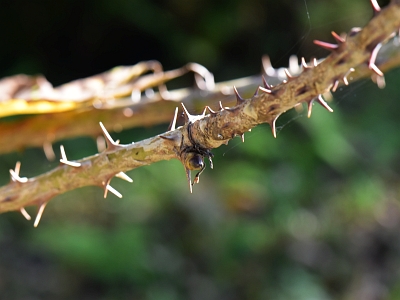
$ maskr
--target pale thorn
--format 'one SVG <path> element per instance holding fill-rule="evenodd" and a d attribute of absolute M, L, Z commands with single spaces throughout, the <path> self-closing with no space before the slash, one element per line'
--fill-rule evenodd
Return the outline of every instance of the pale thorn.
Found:
<path fill-rule="evenodd" d="M 28 178 L 26 177 L 22 177 L 22 179 L 19 175 L 21 163 L 19 161 L 16 163 L 15 170 L 10 169 L 9 171 L 11 176 L 11 180 L 14 182 L 17 182 L 24 183 L 28 181 Z"/>
<path fill-rule="evenodd" d="M 108 184 L 106 186 L 106 190 L 110 191 L 112 193 L 119 198 L 122 198 L 122 194 L 120 193 L 115 189 Z M 107 196 L 106 192 L 105 194 L 105 198 Z"/>
<path fill-rule="evenodd" d="M 373 8 L 374 12 L 376 12 L 376 13 L 380 11 L 381 9 L 377 1 L 375 0 L 371 0 L 371 4 Z"/>
<path fill-rule="evenodd" d="M 219 106 L 221 111 L 225 109 L 224 108 L 221 101 L 219 101 Z"/>
<path fill-rule="evenodd" d="M 312 113 L 313 100 L 310 100 L 307 105 L 308 109 L 307 117 L 310 118 Z"/>
<path fill-rule="evenodd" d="M 304 69 L 310 68 L 309 67 L 306 62 L 304 57 L 301 57 L 301 63 Z"/>
<path fill-rule="evenodd" d="M 315 57 L 313 60 L 313 64 L 315 68 L 318 64 L 318 61 Z"/>
<path fill-rule="evenodd" d="M 245 139 L 244 132 L 241 136 L 241 139 L 244 144 Z"/>
<path fill-rule="evenodd" d="M 51 142 L 45 141 L 43 145 L 43 150 L 46 157 L 48 161 L 55 161 L 53 160 L 57 157 L 56 156 L 53 149 L 52 144 Z"/>
<path fill-rule="evenodd" d="M 178 107 L 176 107 L 175 110 L 174 116 L 172 122 L 170 126 L 169 131 L 174 131 L 176 128 L 176 124 L 178 113 Z"/>
<path fill-rule="evenodd" d="M 350 68 L 348 72 L 347 71 L 343 78 L 343 81 L 345 85 L 349 85 L 349 83 L 347 77 L 350 73 L 355 71 L 355 70 L 354 68 Z"/>
<path fill-rule="evenodd" d="M 369 68 L 374 71 L 377 75 L 382 76 L 383 76 L 383 74 L 381 70 L 377 67 L 375 63 L 377 56 L 377 55 L 379 51 L 382 46 L 382 45 L 380 42 L 374 49 L 371 54 L 369 62 Z"/>
<path fill-rule="evenodd" d="M 36 218 L 35 217 L 34 227 L 37 227 L 38 226 L 42 216 L 45 208 L 47 204 L 47 201 L 46 203 L 42 203 L 39 208 Z"/>
<path fill-rule="evenodd" d="M 22 208 L 20 208 L 21 215 L 22 214 L 25 218 L 25 219 L 29 220 L 27 221 L 31 220 L 31 217 L 25 209 L 23 206 Z"/>
<path fill-rule="evenodd" d="M 119 143 L 119 141 L 114 142 L 114 141 L 104 126 L 102 122 L 99 122 L 99 123 L 104 135 L 106 138 L 107 145 L 111 144 L 112 145 L 117 146 Z"/>
<path fill-rule="evenodd" d="M 289 73 L 289 70 L 285 68 L 284 70 L 285 74 L 286 75 L 288 80 L 294 77 Z"/>
<path fill-rule="evenodd" d="M 188 181 L 190 193 L 193 193 L 193 185 L 191 179 L 191 175 L 190 170 L 185 167 L 186 176 Z"/>
<path fill-rule="evenodd" d="M 272 132 L 274 138 L 278 137 L 277 136 L 276 131 L 276 121 L 278 118 L 277 116 L 273 121 L 271 125 L 270 123 Z"/>
<path fill-rule="evenodd" d="M 333 109 L 326 103 L 321 94 L 318 97 L 318 102 L 326 109 L 330 112 L 333 112 Z"/>
<path fill-rule="evenodd" d="M 133 181 L 133 179 L 129 177 L 126 173 L 122 172 L 120 172 L 118 173 L 114 176 L 129 182 L 132 183 Z"/>
<path fill-rule="evenodd" d="M 334 93 L 336 91 L 338 87 L 340 82 L 338 81 L 340 80 L 336 80 L 333 85 L 331 89 Z"/>
<path fill-rule="evenodd" d="M 61 156 L 62 158 L 60 160 L 61 163 L 74 167 L 80 167 L 81 165 L 81 163 L 68 161 L 63 145 L 60 145 Z"/>

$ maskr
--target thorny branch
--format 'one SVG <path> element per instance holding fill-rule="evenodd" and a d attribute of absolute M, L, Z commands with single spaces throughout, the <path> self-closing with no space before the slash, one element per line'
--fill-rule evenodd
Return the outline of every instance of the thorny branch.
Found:
<path fill-rule="evenodd" d="M 61 150 L 63 164 L 51 171 L 33 178 L 20 177 L 19 172 L 20 166 L 17 162 L 15 170 L 10 170 L 11 182 L 0 189 L 0 212 L 19 210 L 26 218 L 30 218 L 23 207 L 30 205 L 38 205 L 39 209 L 33 226 L 37 226 L 46 205 L 51 198 L 57 195 L 76 188 L 89 185 L 101 186 L 106 193 L 111 192 L 119 197 L 123 196 L 109 185 L 114 176 L 130 181 L 132 180 L 122 172 L 161 160 L 178 159 L 183 163 L 188 178 L 190 191 L 194 183 L 199 183 L 199 176 L 205 167 L 204 158 L 209 158 L 212 167 L 212 159 L 211 149 L 218 147 L 236 136 L 240 136 L 258 124 L 270 123 L 274 137 L 276 136 L 275 123 L 278 117 L 286 111 L 303 102 L 307 103 L 310 116 L 313 102 L 317 101 L 330 111 L 331 110 L 322 97 L 324 93 L 335 90 L 341 82 L 348 84 L 347 76 L 357 67 L 365 65 L 377 75 L 378 81 L 382 83 L 383 73 L 378 66 L 377 55 L 383 44 L 399 32 L 400 24 L 400 0 L 394 0 L 382 11 L 375 0 L 371 0 L 375 15 L 364 29 L 352 29 L 346 38 L 331 32 L 337 44 L 315 41 L 316 44 L 333 52 L 322 62 L 314 61 L 309 64 L 302 60 L 303 71 L 296 78 L 286 70 L 286 80 L 275 86 L 270 85 L 264 79 L 264 85 L 259 87 L 253 97 L 244 100 L 235 89 L 237 104 L 232 107 L 224 107 L 221 103 L 219 110 L 215 111 L 207 106 L 202 115 L 190 115 L 184 106 L 185 125 L 175 129 L 176 112 L 170 131 L 149 139 L 127 145 L 120 145 L 111 138 L 101 123 L 102 128 L 107 141 L 107 149 L 100 153 L 74 162 L 68 161 L 63 148 Z M 192 170 L 199 171 L 192 183 L 190 174 Z M 267 76 L 272 67 L 266 65 Z"/>
<path fill-rule="evenodd" d="M 172 79 L 170 73 L 146 75 L 139 79 L 142 83 L 140 88 L 136 83 L 139 78 L 131 74 L 140 75 L 136 70 L 138 65 L 143 72 L 147 70 L 144 66 L 154 65 L 155 61 L 149 61 L 130 67 L 118 67 L 106 73 L 80 80 L 61 86 L 61 91 L 56 92 L 57 100 L 46 99 L 46 93 L 38 95 L 34 89 L 35 97 L 41 97 L 30 102 L 27 91 L 15 95 L 13 100 L 0 100 L 0 111 L 9 104 L 13 103 L 14 111 L 8 108 L 7 113 L 20 114 L 17 103 L 25 103 L 26 112 L 35 112 L 44 102 L 47 113 L 32 114 L 28 117 L 0 122 L 0 154 L 23 149 L 29 147 L 43 147 L 46 155 L 50 160 L 56 159 L 51 144 L 57 141 L 78 136 L 91 136 L 96 138 L 102 133 L 97 123 L 102 122 L 109 128 L 123 129 L 141 126 L 151 126 L 170 122 L 171 113 L 179 101 L 188 104 L 200 110 L 206 106 L 217 107 L 220 100 L 224 106 L 233 106 L 236 100 L 233 86 L 240 90 L 242 95 L 251 96 L 261 82 L 260 75 L 231 80 L 214 84 L 211 74 L 204 69 L 202 73 L 207 80 L 196 80 L 199 86 L 168 91 L 164 88 L 161 92 L 150 90 L 147 94 L 143 89 L 156 87 L 160 82 L 159 77 L 163 78 L 163 84 Z M 392 39 L 380 49 L 376 63 L 383 72 L 400 65 L 400 53 L 396 39 Z M 77 100 L 69 91 L 74 86 L 82 86 L 84 81 L 97 81 L 94 97 Z M 384 87 L 384 80 L 369 69 L 367 63 L 356 67 L 349 77 L 352 81 L 371 76 L 375 79 L 380 87 Z M 277 85 L 287 78 L 283 68 L 275 69 L 268 64 L 268 60 L 264 60 L 264 68 L 269 84 Z M 114 73 L 121 74 L 126 81 L 119 80 L 118 90 L 123 89 L 126 94 L 133 94 L 133 97 L 124 95 L 113 90 L 110 85 L 118 86 L 115 82 L 107 81 L 107 73 Z M 5 80 L 17 79 L 24 88 L 31 87 L 35 88 L 39 79 L 19 75 Z M 288 71 L 294 76 L 298 76 L 304 67 L 298 63 L 298 57 L 292 56 L 289 62 Z M 140 91 L 144 92 L 140 97 L 140 101 L 134 101 Z M 40 84 L 47 86 L 50 84 L 46 81 Z M 180 71 L 173 74 L 177 76 L 184 72 Z M 0 80 L 0 95 L 5 95 L 2 92 Z M 88 95 L 87 91 L 79 94 Z M 164 100 L 167 94 L 169 100 Z M 44 92 L 48 89 L 41 87 Z M 24 138 L 29 135 L 29 139 Z"/>

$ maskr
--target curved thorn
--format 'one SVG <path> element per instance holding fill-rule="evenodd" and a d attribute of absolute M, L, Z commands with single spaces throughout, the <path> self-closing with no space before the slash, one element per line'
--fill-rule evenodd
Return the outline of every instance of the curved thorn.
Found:
<path fill-rule="evenodd" d="M 237 101 L 237 105 L 239 105 L 245 102 L 245 99 L 242 98 L 237 90 L 238 89 L 234 86 L 233 85 L 233 89 L 236 96 Z"/>
<path fill-rule="evenodd" d="M 333 112 L 333 109 L 329 107 L 329 106 L 322 97 L 322 95 L 320 94 L 317 99 L 316 101 L 317 101 L 326 109 L 330 112 Z"/>
<path fill-rule="evenodd" d="M 47 202 L 43 203 L 42 203 L 39 208 L 36 218 L 35 217 L 34 227 L 37 227 L 38 226 L 42 216 L 45 208 L 47 204 Z"/>
<path fill-rule="evenodd" d="M 220 112 L 221 111 L 225 110 L 224 109 L 224 108 L 221 101 L 219 101 Z"/>
<path fill-rule="evenodd" d="M 314 67 L 317 67 L 318 65 L 318 60 L 315 58 L 313 58 L 313 63 Z"/>
<path fill-rule="evenodd" d="M 369 64 L 369 68 L 375 72 L 378 76 L 383 76 L 383 74 L 381 70 L 375 65 L 375 60 L 376 62 L 377 55 L 379 51 L 382 46 L 381 42 L 380 44 L 379 42 L 372 52 L 370 57 Z"/>
<path fill-rule="evenodd" d="M 212 115 L 216 115 L 217 113 L 208 106 L 206 106 L 206 110 L 207 108 L 211 114 Z"/>
<path fill-rule="evenodd" d="M 375 15 L 376 14 L 379 13 L 381 9 L 377 1 L 375 0 L 371 0 L 371 4 Z"/>
<path fill-rule="evenodd" d="M 312 41 L 317 45 L 327 50 L 332 51 L 336 50 L 339 46 L 337 44 L 333 44 L 317 40 Z"/>
<path fill-rule="evenodd" d="M 176 128 L 176 124 L 178 112 L 178 107 L 176 107 L 173 119 L 171 123 L 168 128 L 168 131 L 174 131 Z"/>
<path fill-rule="evenodd" d="M 62 158 L 60 160 L 61 163 L 74 167 L 80 167 L 81 165 L 81 163 L 68 161 L 63 145 L 60 145 L 60 149 Z"/>
<path fill-rule="evenodd" d="M 335 32 L 333 31 L 331 31 L 332 36 L 333 36 L 338 43 L 341 44 L 345 42 L 345 39 L 343 38 Z"/>
<path fill-rule="evenodd" d="M 27 221 L 31 220 L 31 217 L 25 209 L 23 206 L 22 208 L 20 208 L 21 215 L 22 214 L 25 218 L 25 219 L 29 220 Z"/>
<path fill-rule="evenodd" d="M 289 80 L 293 78 L 293 77 L 289 72 L 289 70 L 285 68 L 284 71 L 288 79 Z"/>
<path fill-rule="evenodd" d="M 273 123 L 270 123 L 271 128 L 274 139 L 275 138 L 277 137 L 276 130 L 276 120 L 277 120 L 279 116 L 275 118 L 272 122 Z"/>
<path fill-rule="evenodd" d="M 117 177 L 126 181 L 127 181 L 131 183 L 133 182 L 132 178 L 130 178 L 127 174 L 123 172 L 120 172 L 116 174 L 115 177 Z"/>
<path fill-rule="evenodd" d="M 301 57 L 301 63 L 304 69 L 306 69 L 310 68 L 307 64 L 304 57 Z"/>

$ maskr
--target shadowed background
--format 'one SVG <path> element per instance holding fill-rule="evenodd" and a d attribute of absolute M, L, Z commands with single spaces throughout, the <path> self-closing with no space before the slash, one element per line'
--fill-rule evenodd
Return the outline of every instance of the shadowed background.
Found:
<path fill-rule="evenodd" d="M 0 299 L 140 299 L 161 300 L 184 299 L 328 299 L 400 299 L 400 214 L 399 203 L 400 185 L 399 84 L 400 69 L 386 74 L 387 87 L 381 91 L 369 80 L 359 81 L 335 93 L 331 105 L 335 112 L 331 114 L 316 105 L 310 120 L 304 112 L 289 111 L 278 120 L 278 139 L 273 139 L 268 126 L 259 126 L 246 135 L 244 145 L 238 138 L 215 151 L 214 170 L 207 168 L 193 194 L 189 193 L 183 168 L 179 161 L 162 162 L 131 171 L 132 185 L 113 178 L 112 185 L 125 196 L 121 200 L 111 194 L 104 200 L 101 188 L 88 187 L 72 191 L 57 197 L 50 202 L 37 230 L 17 212 L 0 214 Z M 173 69 L 192 61 L 202 64 L 214 73 L 216 82 L 261 73 L 261 55 L 269 54 L 275 67 L 287 66 L 289 55 L 324 58 L 328 53 L 312 44 L 313 38 L 332 42 L 331 31 L 346 32 L 355 26 L 363 26 L 373 14 L 368 1 L 320 1 L 316 0 L 278 1 L 243 0 L 229 1 L 148 1 L 144 0 L 88 1 L 30 1 L 16 0 L 2 5 L 0 13 L 0 77 L 21 73 L 42 74 L 54 85 L 105 71 L 118 65 L 132 65 L 140 61 L 158 59 L 166 69 Z M 21 175 L 31 177 L 51 169 L 59 163 L 47 161 L 42 149 L 36 148 L 0 156 L 0 185 L 9 182 L 9 171 L 17 160 L 22 162 Z M 82 137 L 55 143 L 54 150 L 63 144 L 71 161 L 97 152 L 94 139 Z M 167 124 L 153 128 L 139 128 L 111 134 L 124 143 L 140 140 L 166 131 Z M 192 86 L 194 80 L 189 76 L 168 84 L 169 88 Z M 32 216 L 37 208 L 27 207 Z"/>

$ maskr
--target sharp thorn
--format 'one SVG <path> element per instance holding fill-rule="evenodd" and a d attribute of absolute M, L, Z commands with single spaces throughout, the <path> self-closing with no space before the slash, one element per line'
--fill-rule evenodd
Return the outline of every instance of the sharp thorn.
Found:
<path fill-rule="evenodd" d="M 345 42 L 345 38 L 344 40 L 340 35 L 339 36 L 336 32 L 332 31 L 331 32 L 332 35 L 338 43 L 339 44 L 343 43 Z"/>
<path fill-rule="evenodd" d="M 378 0 L 371 0 L 371 4 L 375 15 L 380 12 L 381 9 L 377 1 Z"/>
<path fill-rule="evenodd" d="M 225 110 L 224 109 L 224 108 L 221 101 L 219 101 L 220 112 L 221 111 Z"/>
<path fill-rule="evenodd" d="M 288 69 L 285 68 L 284 71 L 288 79 L 289 80 L 293 78 L 293 77 L 290 73 Z"/>
<path fill-rule="evenodd" d="M 277 116 L 270 124 L 273 136 L 275 138 L 277 137 L 276 130 L 276 121 L 278 118 Z"/>
<path fill-rule="evenodd" d="M 74 167 L 80 167 L 81 165 L 81 163 L 68 161 L 63 145 L 60 145 L 61 156 L 62 158 L 60 160 L 61 163 Z"/>
<path fill-rule="evenodd" d="M 122 194 L 120 193 L 115 189 L 109 185 L 108 186 L 107 184 L 106 189 L 112 193 L 119 198 L 122 198 Z"/>
<path fill-rule="evenodd" d="M 206 110 L 207 108 L 211 114 L 212 115 L 216 115 L 217 113 L 208 106 L 206 106 Z"/>
<path fill-rule="evenodd" d="M 233 86 L 233 89 L 236 96 L 237 101 L 237 105 L 239 105 L 245 102 L 245 99 L 242 98 L 237 90 L 235 86 Z"/>
<path fill-rule="evenodd" d="M 105 137 L 106 142 L 107 146 L 107 149 L 112 149 L 117 147 L 119 143 L 119 141 L 114 142 L 114 141 L 106 129 L 102 122 L 99 122 L 101 128 Z"/>
<path fill-rule="evenodd" d="M 336 50 L 339 46 L 337 44 L 333 44 L 317 40 L 312 41 L 317 45 L 327 50 L 332 51 Z"/>
<path fill-rule="evenodd" d="M 313 63 L 314 67 L 317 67 L 318 65 L 318 60 L 315 58 L 313 58 Z"/>
<path fill-rule="evenodd" d="M 132 178 L 130 178 L 127 174 L 123 172 L 120 172 L 116 174 L 115 177 L 117 177 L 126 181 L 127 181 L 131 183 L 133 182 Z"/>
<path fill-rule="evenodd" d="M 347 77 L 350 73 L 355 71 L 355 70 L 354 68 L 350 68 L 348 72 L 347 71 L 343 78 L 343 81 L 345 85 L 349 85 L 349 83 Z"/>
<path fill-rule="evenodd" d="M 331 89 L 332 89 L 333 93 L 334 92 L 336 91 L 338 87 L 340 82 L 337 80 L 335 80 Z"/>
<path fill-rule="evenodd" d="M 194 122 L 194 119 L 192 115 L 190 114 L 189 113 L 186 108 L 184 104 L 182 102 L 181 105 L 184 111 L 185 121 L 186 123 L 190 123 Z"/>
<path fill-rule="evenodd" d="M 301 63 L 304 69 L 305 69 L 309 68 L 306 62 L 304 57 L 301 57 Z"/>
<path fill-rule="evenodd" d="M 191 174 L 189 169 L 185 168 L 186 176 L 188 181 L 190 193 L 194 192 L 193 191 L 193 185 L 191 179 Z"/>
<path fill-rule="evenodd" d="M 168 128 L 168 131 L 174 131 L 176 128 L 176 124 L 178 113 L 178 107 L 176 107 L 173 119 L 171 123 Z"/>
<path fill-rule="evenodd" d="M 253 96 L 253 97 L 258 96 L 259 88 L 259 86 L 254 93 Z"/>
<path fill-rule="evenodd" d="M 268 84 L 264 75 L 262 75 L 262 79 L 263 85 L 266 89 L 271 90 L 271 86 Z"/>
<path fill-rule="evenodd" d="M 106 186 L 106 190 L 110 191 L 112 193 L 119 198 L 122 198 L 122 194 L 120 193 L 108 184 Z"/>
<path fill-rule="evenodd" d="M 34 227 L 37 227 L 38 226 L 42 216 L 45 208 L 47 204 L 47 201 L 46 203 L 42 203 L 39 208 L 36 218 L 35 217 Z"/>
<path fill-rule="evenodd" d="M 326 109 L 330 112 L 333 112 L 333 109 L 329 107 L 329 106 L 322 97 L 322 95 L 320 94 L 317 99 L 318 102 Z"/>
<path fill-rule="evenodd" d="M 271 90 L 264 88 L 260 86 L 259 85 L 258 90 L 260 90 L 266 93 L 270 94 L 273 92 Z"/>
<path fill-rule="evenodd" d="M 308 100 L 307 105 L 308 110 L 307 117 L 309 118 L 311 117 L 312 111 L 313 101 L 314 101 L 313 99 L 309 101 Z"/>
<path fill-rule="evenodd" d="M 242 134 L 241 135 L 241 139 L 244 144 L 245 138 L 244 133 Z"/>
<path fill-rule="evenodd" d="M 16 163 L 15 170 L 10 169 L 9 171 L 11 176 L 11 180 L 14 182 L 25 183 L 29 180 L 28 179 L 27 177 L 20 177 L 19 175 L 21 163 L 19 161 Z"/>
<path fill-rule="evenodd" d="M 22 208 L 20 208 L 21 215 L 22 214 L 25 218 L 25 219 L 29 220 L 27 221 L 31 220 L 31 217 L 25 209 L 23 206 Z"/>
<path fill-rule="evenodd" d="M 378 76 L 383 76 L 383 74 L 382 72 L 375 64 L 377 56 L 377 55 L 379 51 L 382 46 L 382 45 L 380 42 L 374 49 L 371 54 L 369 62 L 369 68 L 375 72 Z"/>

